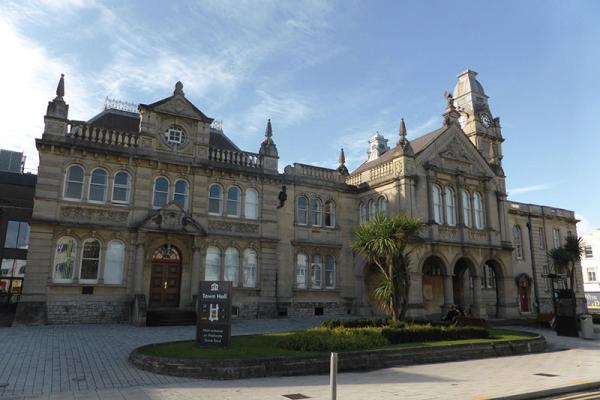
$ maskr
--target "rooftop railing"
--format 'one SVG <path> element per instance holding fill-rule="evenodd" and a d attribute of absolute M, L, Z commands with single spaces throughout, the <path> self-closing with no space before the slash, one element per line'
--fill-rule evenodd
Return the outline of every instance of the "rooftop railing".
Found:
<path fill-rule="evenodd" d="M 76 121 L 71 121 L 68 128 L 67 136 L 76 140 L 86 141 L 94 143 L 105 144 L 123 147 L 137 147 L 139 144 L 139 133 L 104 128 L 86 124 L 87 123 Z"/>
<path fill-rule="evenodd" d="M 253 168 L 262 168 L 262 161 L 259 154 L 255 153 L 240 151 L 229 150 L 213 147 L 209 147 L 208 159 L 210 161 Z"/>

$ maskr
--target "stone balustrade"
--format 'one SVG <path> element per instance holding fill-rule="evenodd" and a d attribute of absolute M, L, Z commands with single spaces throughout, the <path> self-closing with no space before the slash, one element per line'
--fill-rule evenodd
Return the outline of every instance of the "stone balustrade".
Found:
<path fill-rule="evenodd" d="M 321 167 L 308 165 L 306 164 L 294 163 L 293 167 L 288 165 L 284 170 L 286 174 L 306 177 L 320 180 L 336 182 L 342 182 L 342 176 L 337 170 Z"/>
<path fill-rule="evenodd" d="M 394 174 L 394 168 L 393 161 L 392 161 L 376 166 L 375 167 L 369 170 L 370 174 L 370 181 L 375 180 L 391 176 Z"/>
<path fill-rule="evenodd" d="M 86 141 L 94 143 L 104 144 L 122 147 L 137 147 L 139 144 L 139 133 L 104 128 L 86 124 L 86 123 L 78 121 L 70 121 L 68 126 L 67 137 L 77 140 Z"/>
<path fill-rule="evenodd" d="M 262 168 L 262 160 L 259 154 L 255 153 L 240 151 L 229 150 L 213 147 L 209 147 L 208 157 L 209 161 L 239 166 L 254 168 Z"/>

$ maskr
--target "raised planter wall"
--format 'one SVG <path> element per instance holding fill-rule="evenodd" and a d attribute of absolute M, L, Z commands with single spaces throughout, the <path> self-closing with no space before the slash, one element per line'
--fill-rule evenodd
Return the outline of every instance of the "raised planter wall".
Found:
<path fill-rule="evenodd" d="M 330 360 L 329 355 L 305 357 L 283 357 L 264 359 L 238 360 L 208 360 L 164 358 L 144 355 L 141 351 L 155 344 L 134 349 L 129 358 L 129 362 L 140 369 L 166 375 L 211 379 L 237 379 L 276 376 L 288 376 L 322 374 L 328 373 Z M 462 344 L 434 347 L 374 350 L 338 353 L 338 371 L 353 371 L 370 370 L 397 366 L 456 361 L 543 352 L 546 345 L 544 338 L 538 337 L 524 340 L 489 343 Z"/>

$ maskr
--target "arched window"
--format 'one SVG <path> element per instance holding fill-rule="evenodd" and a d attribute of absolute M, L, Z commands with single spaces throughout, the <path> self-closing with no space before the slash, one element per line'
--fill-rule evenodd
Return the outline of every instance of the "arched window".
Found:
<path fill-rule="evenodd" d="M 313 197 L 312 199 L 311 206 L 312 225 L 315 226 L 321 226 L 322 224 L 322 218 L 323 204 L 321 200 L 317 197 Z"/>
<path fill-rule="evenodd" d="M 257 267 L 257 254 L 255 250 L 251 249 L 246 249 L 243 253 L 243 287 L 256 287 Z"/>
<path fill-rule="evenodd" d="M 387 215 L 387 199 L 383 196 L 378 197 L 377 206 L 378 211 L 384 215 L 384 216 Z"/>
<path fill-rule="evenodd" d="M 225 261 L 224 281 L 231 281 L 233 286 L 237 287 L 239 283 L 239 252 L 236 248 L 228 247 L 225 252 Z"/>
<path fill-rule="evenodd" d="M 245 218 L 252 219 L 258 219 L 258 192 L 252 188 L 248 188 L 245 192 L 244 214 Z"/>
<path fill-rule="evenodd" d="M 452 226 L 456 226 L 455 207 L 455 196 L 454 192 L 452 188 L 448 186 L 444 187 L 444 192 L 446 211 L 446 224 Z"/>
<path fill-rule="evenodd" d="M 483 224 L 483 215 L 482 202 L 481 195 L 477 192 L 475 192 L 473 196 L 473 206 L 474 216 L 475 228 L 479 229 L 483 229 L 484 225 Z"/>
<path fill-rule="evenodd" d="M 321 278 L 323 261 L 322 260 L 322 256 L 318 255 L 313 255 L 313 261 L 311 265 L 311 280 L 310 284 L 311 288 L 317 288 L 317 289 L 321 288 Z"/>
<path fill-rule="evenodd" d="M 306 288 L 306 273 L 308 265 L 308 257 L 303 253 L 298 253 L 296 259 L 296 287 L 302 289 Z"/>
<path fill-rule="evenodd" d="M 205 281 L 219 281 L 221 274 L 221 253 L 219 248 L 210 245 L 207 249 L 205 264 Z"/>
<path fill-rule="evenodd" d="M 121 171 L 115 174 L 113 183 L 113 187 L 112 202 L 125 204 L 129 202 L 130 184 L 130 176 L 127 172 Z"/>
<path fill-rule="evenodd" d="M 241 214 L 241 193 L 240 189 L 236 186 L 231 186 L 227 192 L 227 215 L 230 216 L 239 217 Z"/>
<path fill-rule="evenodd" d="M 336 213 L 335 204 L 332 200 L 329 200 L 325 202 L 325 212 L 324 210 L 325 218 L 325 226 L 327 227 L 334 228 L 336 223 L 335 220 L 336 215 L 334 214 Z"/>
<path fill-rule="evenodd" d="M 463 211 L 463 221 L 465 226 L 470 227 L 471 227 L 472 223 L 471 222 L 471 205 L 469 193 L 465 190 L 463 190 L 465 189 L 461 190 L 462 205 Z"/>
<path fill-rule="evenodd" d="M 154 190 L 153 207 L 158 208 L 162 207 L 167 203 L 169 188 L 169 181 L 164 177 L 158 177 L 155 181 L 154 186 Z"/>
<path fill-rule="evenodd" d="M 432 185 L 432 192 L 433 214 L 433 220 L 438 224 L 442 224 L 442 200 L 440 187 L 437 185 Z"/>
<path fill-rule="evenodd" d="M 488 288 L 486 289 L 496 288 L 496 277 L 495 272 L 493 267 L 486 263 L 483 267 L 483 273 L 482 280 L 481 284 L 482 288 Z"/>
<path fill-rule="evenodd" d="M 519 225 L 515 225 L 513 229 L 513 233 L 515 250 L 515 255 L 516 259 L 521 260 L 523 259 L 523 252 L 522 233 L 521 229 Z"/>
<path fill-rule="evenodd" d="M 325 287 L 329 289 L 334 288 L 335 288 L 335 257 L 330 255 L 326 257 L 325 283 Z"/>
<path fill-rule="evenodd" d="M 301 195 L 297 199 L 296 209 L 296 213 L 297 223 L 301 225 L 307 225 L 308 223 L 308 200 L 306 196 Z"/>
<path fill-rule="evenodd" d="M 80 274 L 79 278 L 81 282 L 96 282 L 98 278 L 99 265 L 100 261 L 100 242 L 96 239 L 87 239 L 83 244 L 80 268 Z"/>
<path fill-rule="evenodd" d="M 368 220 L 373 220 L 373 219 L 375 216 L 377 211 L 375 202 L 371 199 L 368 203 Z"/>
<path fill-rule="evenodd" d="M 365 204 L 361 202 L 359 206 L 359 223 L 362 224 L 366 223 L 367 221 L 367 208 Z"/>
<path fill-rule="evenodd" d="M 188 182 L 182 179 L 178 179 L 175 183 L 173 199 L 175 203 L 185 210 L 187 210 L 188 206 L 189 188 Z"/>
<path fill-rule="evenodd" d="M 123 274 L 125 255 L 125 246 L 123 242 L 119 240 L 114 240 L 108 243 L 105 260 L 104 279 L 104 284 L 121 284 L 123 281 Z"/>
<path fill-rule="evenodd" d="M 209 189 L 209 214 L 216 215 L 221 215 L 223 208 L 223 188 L 218 184 L 212 184 Z"/>
<path fill-rule="evenodd" d="M 557 248 L 561 246 L 561 239 L 560 230 L 557 228 L 553 228 L 552 232 L 553 234 L 553 242 L 554 248 Z"/>
<path fill-rule="evenodd" d="M 53 278 L 54 282 L 64 283 L 73 281 L 74 268 L 77 252 L 77 241 L 71 237 L 62 237 L 57 241 L 53 266 Z"/>
<path fill-rule="evenodd" d="M 69 199 L 81 200 L 82 196 L 83 189 L 84 175 L 84 171 L 82 167 L 78 165 L 72 165 L 67 169 L 65 185 L 64 193 L 63 197 Z"/>
<path fill-rule="evenodd" d="M 102 169 L 98 168 L 93 170 L 91 175 L 88 199 L 94 202 L 105 202 L 106 200 L 107 187 L 108 175 L 106 171 Z"/>

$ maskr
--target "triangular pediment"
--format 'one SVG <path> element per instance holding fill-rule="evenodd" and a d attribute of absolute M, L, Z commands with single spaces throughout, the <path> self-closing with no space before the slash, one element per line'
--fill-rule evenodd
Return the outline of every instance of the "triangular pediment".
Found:
<path fill-rule="evenodd" d="M 190 118 L 195 120 L 199 120 L 206 123 L 212 123 L 213 119 L 208 117 L 183 95 L 175 94 L 174 95 L 154 103 L 147 105 L 141 105 L 141 107 L 145 107 L 155 112 Z"/>
<path fill-rule="evenodd" d="M 167 232 L 205 236 L 206 232 L 199 222 L 194 219 L 193 217 L 174 202 L 171 202 L 160 209 L 152 211 L 136 225 L 138 230 L 160 232 Z"/>
<path fill-rule="evenodd" d="M 496 176 L 485 159 L 477 149 L 462 131 L 458 125 L 453 125 L 440 135 L 423 151 L 417 157 L 417 163 L 423 165 L 427 164 L 432 165 L 442 170 L 453 171 L 459 171 L 465 173 L 477 175 Z"/>

